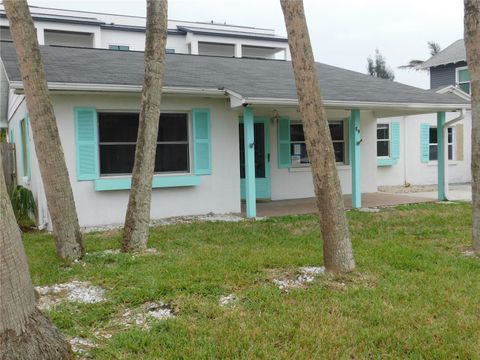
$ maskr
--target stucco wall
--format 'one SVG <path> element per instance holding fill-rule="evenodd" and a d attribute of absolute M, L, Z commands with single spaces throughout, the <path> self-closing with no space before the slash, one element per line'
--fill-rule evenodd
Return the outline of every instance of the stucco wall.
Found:
<path fill-rule="evenodd" d="M 162 105 L 163 110 L 189 111 L 196 107 L 208 107 L 211 111 L 212 165 L 212 175 L 202 176 L 202 182 L 199 186 L 178 188 L 153 189 L 151 215 L 152 219 L 174 216 L 202 214 L 211 212 L 220 213 L 240 212 L 240 177 L 238 163 L 239 154 L 238 145 L 238 117 L 228 109 L 226 100 L 204 100 L 184 98 L 164 98 Z M 99 110 L 138 110 L 140 100 L 139 96 L 112 96 L 102 95 L 78 96 L 58 95 L 53 98 L 60 133 L 71 181 L 81 227 L 108 224 L 117 224 L 123 222 L 128 201 L 128 191 L 112 191 L 98 192 L 94 190 L 94 181 L 76 181 L 76 165 L 74 119 L 74 106 L 95 107 Z"/>
<path fill-rule="evenodd" d="M 420 185 L 437 184 L 437 178 L 438 166 L 436 161 L 432 161 L 428 163 L 421 163 L 420 148 L 421 144 L 420 137 L 420 127 L 422 123 L 427 123 L 435 127 L 437 119 L 436 114 L 426 114 L 397 118 L 379 119 L 379 123 L 384 123 L 394 121 L 400 122 L 401 131 L 400 152 L 400 157 L 399 161 L 396 165 L 384 167 L 378 167 L 377 177 L 378 185 L 404 185 L 406 182 L 414 185 Z M 456 159 L 449 161 L 448 172 L 448 178 L 450 183 L 461 183 L 470 182 L 471 178 L 470 166 L 471 160 L 471 113 L 467 111 L 465 119 L 461 123 L 463 126 L 463 160 Z M 460 113 L 446 113 L 446 122 L 458 116 Z M 456 146 L 455 141 L 459 141 L 457 137 L 454 141 L 454 149 Z M 454 127 L 457 133 L 460 127 Z"/>

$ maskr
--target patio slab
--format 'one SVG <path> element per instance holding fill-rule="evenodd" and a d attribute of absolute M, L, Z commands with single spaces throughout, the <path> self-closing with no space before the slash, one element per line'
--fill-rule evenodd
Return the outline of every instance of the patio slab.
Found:
<path fill-rule="evenodd" d="M 318 211 L 315 202 L 315 198 L 303 198 L 305 199 L 282 200 L 263 202 L 257 202 L 257 217 L 272 217 L 292 215 L 312 214 Z M 408 204 L 428 202 L 434 201 L 436 200 L 428 197 L 415 196 L 402 194 L 380 193 L 367 193 L 362 195 L 362 205 L 366 208 L 370 208 Z M 344 195 L 344 201 L 346 209 L 351 209 L 351 195 Z M 244 209 L 242 205 L 242 212 Z"/>

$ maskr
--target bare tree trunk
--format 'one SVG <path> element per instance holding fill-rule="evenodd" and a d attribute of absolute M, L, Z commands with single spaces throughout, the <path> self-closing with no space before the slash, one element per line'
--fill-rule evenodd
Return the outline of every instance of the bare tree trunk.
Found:
<path fill-rule="evenodd" d="M 68 359 L 73 358 L 70 346 L 63 338 L 58 330 L 35 306 L 34 290 L 31 281 L 26 257 L 20 233 L 7 192 L 2 165 L 0 168 L 0 298 L 0 359 L 4 360 L 11 359 Z"/>
<path fill-rule="evenodd" d="M 280 0 L 285 20 L 295 79 L 307 150 L 312 170 L 317 205 L 320 215 L 320 227 L 323 240 L 324 264 L 327 271 L 332 272 L 347 272 L 355 269 L 355 264 L 341 190 L 340 183 L 336 167 L 332 142 L 325 110 L 320 91 L 320 86 L 309 36 L 302 0 Z"/>
<path fill-rule="evenodd" d="M 9 22 L 11 34 L 14 41 L 20 70 L 22 77 L 36 152 L 46 194 L 49 212 L 52 220 L 53 232 L 58 256 L 64 259 L 76 259 L 82 257 L 84 250 L 73 195 L 52 104 L 49 95 L 45 71 L 42 61 L 33 21 L 26 0 L 4 0 L 4 6 Z"/>
<path fill-rule="evenodd" d="M 130 194 L 123 235 L 122 251 L 140 251 L 146 249 L 149 232 L 152 182 L 154 170 L 160 112 L 162 82 L 165 66 L 165 52 L 167 32 L 167 0 L 147 0 L 147 20 L 146 31 L 144 83 L 142 93 L 142 98 L 134 166 L 132 177 L 132 186 Z"/>
<path fill-rule="evenodd" d="M 480 0 L 464 0 L 464 38 L 467 56 L 467 62 L 470 76 L 471 92 L 472 126 L 472 152 L 471 156 L 473 220 L 473 250 L 480 253 Z"/>

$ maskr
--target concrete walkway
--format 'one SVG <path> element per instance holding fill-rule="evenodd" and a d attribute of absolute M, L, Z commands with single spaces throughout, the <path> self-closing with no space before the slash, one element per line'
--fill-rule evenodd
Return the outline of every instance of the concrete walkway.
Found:
<path fill-rule="evenodd" d="M 472 201 L 471 184 L 451 184 L 447 193 L 448 200 L 453 201 Z M 402 195 L 409 196 L 427 198 L 434 200 L 438 199 L 437 198 L 437 194 L 436 190 L 434 191 L 417 192 L 407 193 L 402 193 Z"/>
<path fill-rule="evenodd" d="M 283 200 L 263 202 L 257 202 L 257 217 L 271 217 L 293 215 L 310 214 L 318 211 L 315 202 L 315 198 L 304 198 L 306 199 Z M 426 202 L 434 201 L 435 199 L 417 196 L 411 196 L 412 194 L 371 193 L 366 194 L 362 194 L 362 207 L 369 208 Z M 350 209 L 351 207 L 351 196 L 347 194 L 344 198 L 345 208 Z"/>

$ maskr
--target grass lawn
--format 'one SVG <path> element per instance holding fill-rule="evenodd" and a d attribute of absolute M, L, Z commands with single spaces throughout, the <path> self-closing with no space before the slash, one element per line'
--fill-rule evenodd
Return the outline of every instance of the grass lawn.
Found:
<path fill-rule="evenodd" d="M 158 249 L 157 255 L 135 256 L 120 254 L 86 257 L 85 261 L 68 266 L 56 259 L 52 237 L 47 234 L 26 234 L 24 238 L 34 285 L 45 285 L 66 282 L 75 279 L 90 282 L 106 289 L 107 301 L 94 304 L 62 303 L 47 313 L 67 336 L 80 336 L 95 341 L 99 346 L 90 352 L 94 359 L 378 359 L 480 359 L 480 258 L 462 256 L 470 244 L 471 204 L 429 204 L 404 206 L 375 213 L 348 212 L 358 272 L 342 278 L 319 277 L 306 288 L 282 292 L 271 281 L 275 274 L 295 271 L 302 266 L 321 266 L 322 248 L 316 216 L 285 217 L 253 222 L 179 224 L 152 229 L 148 246 Z M 112 321 L 126 308 L 135 308 L 146 302 L 160 300 L 171 303 L 177 317 L 152 323 L 151 330 L 114 328 Z M 119 247 L 119 232 L 86 235 L 88 253 Z M 232 306 L 220 307 L 218 298 L 233 293 L 239 300 Z M 109 339 L 96 339 L 94 332 L 103 329 L 114 335 Z"/>

